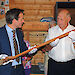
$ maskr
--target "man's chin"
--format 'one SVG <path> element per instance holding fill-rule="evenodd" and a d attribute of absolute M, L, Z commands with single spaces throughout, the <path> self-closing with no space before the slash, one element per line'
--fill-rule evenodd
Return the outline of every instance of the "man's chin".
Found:
<path fill-rule="evenodd" d="M 22 28 L 22 26 L 17 27 L 20 28 Z"/>

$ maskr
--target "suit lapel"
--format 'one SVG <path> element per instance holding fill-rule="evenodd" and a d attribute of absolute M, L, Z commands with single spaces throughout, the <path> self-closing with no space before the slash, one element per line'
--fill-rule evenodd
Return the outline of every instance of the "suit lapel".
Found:
<path fill-rule="evenodd" d="M 5 40 L 5 43 L 7 50 L 5 50 L 5 53 L 8 53 L 8 55 L 11 55 L 11 48 L 9 39 L 6 28 L 5 27 L 4 25 L 4 29 L 3 36 L 4 36 L 3 40 Z"/>

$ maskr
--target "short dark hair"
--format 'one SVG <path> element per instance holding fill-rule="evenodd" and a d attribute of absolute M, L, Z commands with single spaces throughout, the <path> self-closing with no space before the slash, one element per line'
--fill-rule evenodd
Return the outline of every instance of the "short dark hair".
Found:
<path fill-rule="evenodd" d="M 15 8 L 8 10 L 6 13 L 5 18 L 6 16 L 6 21 L 8 24 L 12 24 L 12 20 L 14 19 L 18 20 L 19 14 L 24 12 L 24 10 L 22 9 L 16 8 Z"/>

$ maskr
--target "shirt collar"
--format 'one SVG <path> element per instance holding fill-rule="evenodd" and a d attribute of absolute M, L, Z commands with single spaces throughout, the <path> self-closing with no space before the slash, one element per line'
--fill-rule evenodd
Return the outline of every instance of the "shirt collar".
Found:
<path fill-rule="evenodd" d="M 14 30 L 12 29 L 6 24 L 6 28 L 8 32 L 12 32 Z"/>
<path fill-rule="evenodd" d="M 69 29 L 67 28 L 71 25 L 70 24 L 69 22 L 68 25 L 65 30 L 64 28 L 64 32 L 66 29 Z M 57 26 L 59 30 L 62 30 L 58 25 Z"/>

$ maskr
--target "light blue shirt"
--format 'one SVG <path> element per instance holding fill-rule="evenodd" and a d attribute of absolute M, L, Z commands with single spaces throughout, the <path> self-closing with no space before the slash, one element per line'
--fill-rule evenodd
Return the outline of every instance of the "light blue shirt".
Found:
<path fill-rule="evenodd" d="M 12 56 L 15 56 L 15 53 L 13 41 L 13 31 L 12 33 L 13 29 L 12 29 L 6 24 L 6 28 L 10 42 L 11 48 Z M 13 63 L 12 61 L 12 66 L 14 66 L 20 64 L 21 64 L 21 57 L 18 58 L 20 59 L 19 63 L 14 59 Z M 17 39 L 19 53 L 20 53 L 19 42 L 18 41 L 17 34 L 15 32 L 16 41 Z"/>

